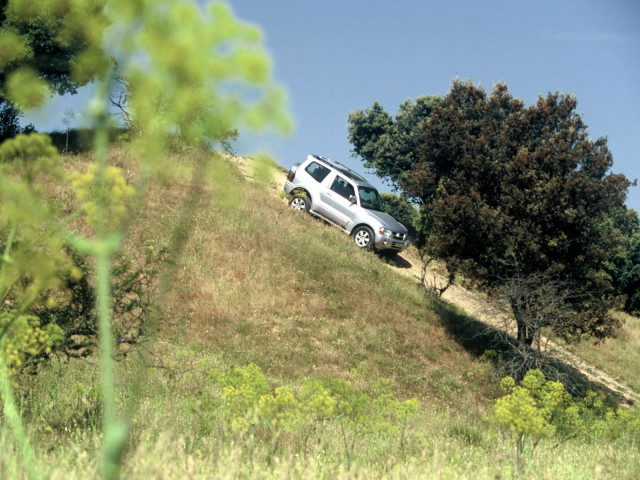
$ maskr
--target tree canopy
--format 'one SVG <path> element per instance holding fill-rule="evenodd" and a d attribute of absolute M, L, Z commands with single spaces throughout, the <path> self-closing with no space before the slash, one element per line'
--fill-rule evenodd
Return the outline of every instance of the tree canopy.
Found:
<path fill-rule="evenodd" d="M 428 232 L 423 249 L 445 261 L 450 273 L 459 272 L 491 291 L 504 293 L 518 323 L 518 340 L 530 344 L 541 326 L 551 326 L 559 333 L 571 338 L 594 334 L 600 338 L 611 334 L 615 322 L 607 312 L 613 304 L 613 283 L 602 267 L 609 261 L 625 225 L 613 225 L 609 219 L 626 211 L 624 203 L 630 182 L 622 175 L 610 173 L 613 161 L 605 138 L 591 139 L 587 127 L 576 110 L 577 102 L 575 96 L 553 93 L 539 97 L 536 104 L 529 106 L 511 96 L 505 83 L 497 84 L 490 95 L 472 83 L 456 80 L 446 98 L 432 106 L 428 121 L 423 122 L 413 162 L 402 164 L 402 172 L 393 174 L 404 191 L 421 202 L 420 231 Z M 370 153 L 360 146 L 383 142 L 380 138 L 357 143 L 355 152 Z M 552 297 L 557 306 L 551 313 L 539 303 Z M 384 162 L 387 158 L 377 151 L 376 162 Z M 363 155 L 365 164 L 374 162 Z"/>
<path fill-rule="evenodd" d="M 89 0 L 81 2 L 66 2 L 60 1 L 40 2 L 13 0 L 0 0 L 0 76 L 0 141 L 21 132 L 18 119 L 20 110 L 30 105 L 18 105 L 15 98 L 10 100 L 9 83 L 12 75 L 16 78 L 24 77 L 28 72 L 39 77 L 46 82 L 50 91 L 59 94 L 76 93 L 78 87 L 85 85 L 97 74 L 103 72 L 107 62 L 101 50 L 102 33 L 107 24 L 103 9 L 105 0 Z M 83 61 L 88 52 L 91 56 L 92 62 Z M 90 18 L 92 22 L 81 22 L 82 18 Z"/>
<path fill-rule="evenodd" d="M 627 242 L 616 257 L 614 263 L 614 278 L 617 282 L 617 288 L 619 292 L 623 297 L 624 303 L 623 308 L 625 312 L 635 315 L 640 314 L 640 231 L 636 229 L 627 239 Z"/>
<path fill-rule="evenodd" d="M 416 99 L 415 103 L 407 100 L 400 104 L 398 113 L 392 118 L 378 102 L 374 102 L 371 108 L 352 112 L 348 117 L 348 132 L 349 140 L 353 146 L 353 154 L 362 158 L 366 167 L 375 169 L 378 176 L 389 181 L 397 188 L 402 182 L 404 177 L 411 169 L 415 162 L 424 122 L 427 121 L 435 105 L 442 101 L 440 96 L 427 95 Z"/>

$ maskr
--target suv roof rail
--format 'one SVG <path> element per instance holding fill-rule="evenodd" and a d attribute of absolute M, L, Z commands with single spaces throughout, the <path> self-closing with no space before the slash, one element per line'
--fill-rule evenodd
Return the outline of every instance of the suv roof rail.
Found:
<path fill-rule="evenodd" d="M 356 172 L 348 167 L 338 162 L 322 156 L 314 154 L 310 155 L 315 158 L 325 162 L 330 165 L 342 172 L 344 174 L 351 177 L 352 179 L 368 184 L 370 183 L 366 179 Z"/>

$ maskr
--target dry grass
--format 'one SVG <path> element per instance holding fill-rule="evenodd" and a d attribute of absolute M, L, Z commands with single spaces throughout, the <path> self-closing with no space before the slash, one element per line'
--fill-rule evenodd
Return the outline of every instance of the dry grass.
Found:
<path fill-rule="evenodd" d="M 348 238 L 338 231 L 308 217 L 296 214 L 259 190 L 246 188 L 242 193 L 242 202 L 237 210 L 204 209 L 196 217 L 173 284 L 170 326 L 190 343 L 196 343 L 222 353 L 230 364 L 258 363 L 268 375 L 283 379 L 332 376 L 345 377 L 353 367 L 365 371 L 372 377 L 391 378 L 404 391 L 425 395 L 432 390 L 431 373 L 445 364 L 451 366 L 451 375 L 458 376 L 473 368 L 472 360 L 448 337 L 429 307 L 429 302 L 411 280 L 392 273 L 375 255 L 355 250 Z M 431 358 L 424 355 L 424 351 L 435 351 Z"/>
<path fill-rule="evenodd" d="M 131 414 L 131 440 L 123 465 L 122 478 L 515 478 L 512 443 L 487 420 L 492 398 L 499 394 L 493 368 L 477 358 L 453 338 L 456 326 L 464 325 L 462 314 L 424 295 L 414 280 L 395 271 L 373 254 L 357 250 L 346 235 L 310 217 L 292 212 L 284 202 L 229 165 L 215 170 L 194 171 L 194 157 L 176 154 L 172 159 L 180 181 L 173 183 L 154 182 L 132 210 L 129 220 L 129 239 L 121 252 L 135 256 L 148 247 L 167 247 L 181 222 L 188 220 L 188 228 L 161 291 L 162 310 L 142 357 L 131 355 L 118 364 L 119 406 Z M 272 385 L 298 386 L 311 378 L 339 377 L 350 380 L 366 391 L 385 378 L 399 399 L 417 396 L 424 406 L 408 426 L 406 444 L 401 449 L 397 437 L 379 432 L 358 438 L 354 467 L 347 470 L 339 422 L 328 423 L 310 434 L 310 441 L 298 450 L 284 437 L 273 444 L 252 436 L 231 438 L 218 404 L 206 402 L 214 397 L 208 371 L 252 363 L 259 365 Z M 25 378 L 21 393 L 24 410 L 45 478 L 95 478 L 101 430 L 96 366 L 89 361 L 57 360 L 47 365 L 39 375 Z M 640 466 L 637 451 L 623 448 L 628 439 L 617 438 L 557 444 L 542 442 L 526 478 L 630 478 Z M 0 448 L 10 453 L 0 456 L 0 468 L 7 478 L 20 478 L 20 463 L 13 454 L 13 441 L 1 433 Z M 124 150 L 115 149 L 111 158 L 135 182 L 136 174 Z M 638 351 L 638 330 L 629 322 L 629 330 L 616 341 Z M 84 169 L 87 158 L 68 157 L 66 169 Z M 71 212 L 73 199 L 66 190 L 52 192 Z M 193 201 L 193 210 L 184 211 L 185 202 Z M 192 177 L 206 180 L 202 185 L 191 183 Z M 140 358 L 144 358 L 144 368 L 140 376 Z"/>
<path fill-rule="evenodd" d="M 213 166 L 194 173 L 195 163 L 193 155 L 175 154 L 171 159 L 178 182 L 152 184 L 132 213 L 127 248 L 129 255 L 149 245 L 159 248 L 166 245 L 184 214 L 184 202 L 194 193 L 193 178 L 205 179 L 196 195 L 186 239 L 168 289 L 164 293 L 160 336 L 219 353 L 226 363 L 240 365 L 255 362 L 270 376 L 283 380 L 330 376 L 346 377 L 354 367 L 371 378 L 388 378 L 407 395 L 444 398 L 466 391 L 472 404 L 474 395 L 489 396 L 496 386 L 479 387 L 473 379 L 478 369 L 473 357 L 441 326 L 451 322 L 446 307 L 432 308 L 431 301 L 416 286 L 414 280 L 395 273 L 373 254 L 356 250 L 347 236 L 322 222 L 292 211 L 268 189 L 281 189 L 280 178 L 265 187 L 256 186 L 245 162 L 240 165 L 227 158 L 213 162 Z M 618 337 L 597 346 L 585 341 L 575 352 L 639 390 L 639 329 L 631 316 Z M 137 174 L 125 149 L 114 148 L 110 163 L 120 166 L 134 183 Z M 67 168 L 83 170 L 87 158 L 68 157 Z"/>
<path fill-rule="evenodd" d="M 122 253 L 133 257 L 142 255 L 145 248 L 166 248 L 181 222 L 187 219 L 188 227 L 169 280 L 161 293 L 163 307 L 156 327 L 157 341 L 190 346 L 196 351 L 216 352 L 227 365 L 258 364 L 267 375 L 282 382 L 313 377 L 347 377 L 355 370 L 365 379 L 387 378 L 402 395 L 446 400 L 455 395 L 472 405 L 477 402 L 476 395 L 488 396 L 492 387 L 480 388 L 470 379 L 483 370 L 445 330 L 439 316 L 413 280 L 395 272 L 373 254 L 357 250 L 347 236 L 328 225 L 293 211 L 269 189 L 282 189 L 279 180 L 265 186 L 256 185 L 249 173 L 227 159 L 213 161 L 214 167 L 197 168 L 197 154 L 174 154 L 169 163 L 175 166 L 173 183 L 157 181 L 148 185 L 144 197 L 136 199 L 129 217 L 127 240 Z M 125 148 L 117 147 L 112 149 L 109 162 L 122 168 L 131 183 L 138 183 L 138 173 Z M 66 215 L 78 208 L 71 192 L 55 187 L 51 190 Z M 65 171 L 83 171 L 91 160 L 88 156 L 65 156 Z M 91 232 L 78 220 L 70 227 L 85 234 Z M 185 202 L 193 201 L 193 209 L 185 212 Z"/>
<path fill-rule="evenodd" d="M 170 281 L 164 291 L 159 336 L 217 352 L 230 364 L 258 363 L 268 375 L 283 379 L 331 376 L 345 377 L 354 367 L 369 376 L 389 378 L 406 395 L 446 397 L 460 391 L 470 392 L 469 402 L 475 395 L 486 396 L 494 387 L 479 388 L 471 379 L 478 369 L 473 357 L 451 337 L 447 307 L 432 308 L 431 302 L 415 285 L 415 281 L 394 272 L 374 255 L 356 250 L 346 235 L 308 216 L 296 214 L 272 191 L 281 189 L 281 175 L 265 187 L 256 186 L 246 163 L 239 164 L 230 158 L 218 159 L 202 170 L 196 171 L 197 155 L 175 153 L 170 160 L 177 182 L 153 182 L 131 211 L 126 254 L 139 255 L 148 245 L 159 249 L 168 244 L 179 222 L 185 219 L 184 205 L 193 195 L 194 207 L 188 214 L 188 230 Z M 640 391 L 640 327 L 636 318 L 628 317 L 618 337 L 597 345 L 587 341 L 575 348 L 576 353 Z M 131 182 L 137 182 L 137 172 L 125 147 L 117 147 L 111 150 L 110 163 L 122 168 Z M 52 191 L 65 216 L 78 207 L 71 193 L 58 187 Z M 65 156 L 66 171 L 84 170 L 91 158 L 80 156 Z M 86 234 L 81 221 L 72 227 Z M 204 180 L 199 184 L 194 192 L 193 178 Z"/>

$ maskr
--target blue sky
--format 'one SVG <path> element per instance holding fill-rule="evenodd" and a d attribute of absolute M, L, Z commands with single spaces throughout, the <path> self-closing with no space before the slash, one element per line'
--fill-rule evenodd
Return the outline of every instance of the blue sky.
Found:
<path fill-rule="evenodd" d="M 401 101 L 429 94 L 447 94 L 453 78 L 470 79 L 490 92 L 497 81 L 505 81 L 512 95 L 530 104 L 549 91 L 576 94 L 579 110 L 593 138 L 606 136 L 614 158 L 614 172 L 623 173 L 632 180 L 640 177 L 640 0 L 483 0 L 354 0 L 310 2 L 289 0 L 228 0 L 238 18 L 260 26 L 272 58 L 275 78 L 287 91 L 296 129 L 290 137 L 253 136 L 241 131 L 237 149 L 242 154 L 263 150 L 269 151 L 279 163 L 287 167 L 304 159 L 308 153 L 320 154 L 346 164 L 358 171 L 367 173 L 359 159 L 353 158 L 347 136 L 347 117 L 351 111 L 370 107 L 375 100 L 393 115 Z M 640 212 L 640 187 L 631 187 L 627 204 Z M 64 129 L 60 114 L 68 107 L 68 103 L 56 102 L 59 113 L 48 114 L 56 119 L 52 128 Z M 384 191 L 389 189 L 371 174 L 367 177 Z M 82 100 L 75 97 L 70 105 L 79 112 Z M 45 128 L 36 121 L 36 127 Z"/>
<path fill-rule="evenodd" d="M 288 166 L 305 158 L 308 153 L 320 154 L 342 162 L 361 172 L 366 172 L 361 162 L 352 157 L 346 129 L 348 112 L 369 107 L 376 100 L 390 113 L 395 113 L 400 102 L 427 94 L 447 94 L 453 78 L 471 79 L 489 92 L 497 81 L 505 81 L 512 95 L 530 104 L 549 91 L 576 94 L 578 109 L 593 138 L 606 136 L 614 158 L 614 172 L 623 173 L 631 179 L 640 178 L 640 3 L 636 0 L 573 0 L 569 1 L 465 0 L 434 1 L 402 0 L 326 0 L 319 2 L 272 0 L 231 0 L 232 8 L 239 18 L 260 26 L 274 63 L 274 76 L 287 89 L 296 127 L 294 134 L 287 138 L 251 137 L 241 134 L 239 148 L 242 153 L 266 147 L 282 165 Z M 640 211 L 640 187 L 631 187 L 627 204 Z M 376 185 L 382 185 L 369 175 Z"/>

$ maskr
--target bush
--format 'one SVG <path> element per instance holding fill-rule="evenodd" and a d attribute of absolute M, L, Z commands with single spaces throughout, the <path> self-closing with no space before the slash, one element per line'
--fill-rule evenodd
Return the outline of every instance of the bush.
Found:
<path fill-rule="evenodd" d="M 187 403 L 199 407 L 200 419 L 206 414 L 209 422 L 204 431 L 212 431 L 217 419 L 211 412 L 221 409 L 228 433 L 232 436 L 253 435 L 272 445 L 275 450 L 284 436 L 297 445 L 303 442 L 307 432 L 313 432 L 320 424 L 338 424 L 347 461 L 350 465 L 355 453 L 356 441 L 362 435 L 383 433 L 397 435 L 402 449 L 408 420 L 418 411 L 420 405 L 417 399 L 401 401 L 391 392 L 387 382 L 379 382 L 371 395 L 348 381 L 332 378 L 322 381 L 315 379 L 306 381 L 299 390 L 287 385 L 271 388 L 259 367 L 254 364 L 241 368 L 234 368 L 226 372 L 214 369 L 209 372 L 208 377 L 217 392 L 214 398 L 209 397 L 210 392 L 205 388 L 194 398 L 190 398 Z"/>
<path fill-rule="evenodd" d="M 553 437 L 563 440 L 579 437 L 589 439 L 605 435 L 611 438 L 619 438 L 627 435 L 635 439 L 640 438 L 640 408 L 615 410 L 607 405 L 604 394 L 590 391 L 583 397 L 575 398 L 568 393 L 560 382 L 547 380 L 541 370 L 531 370 L 526 373 L 519 386 L 512 377 L 504 377 L 500 385 L 508 393 L 497 400 L 494 409 L 494 415 L 500 425 L 512 434 L 516 450 L 516 460 L 520 469 L 523 465 L 523 454 L 529 448 L 532 453 L 542 439 Z"/>

